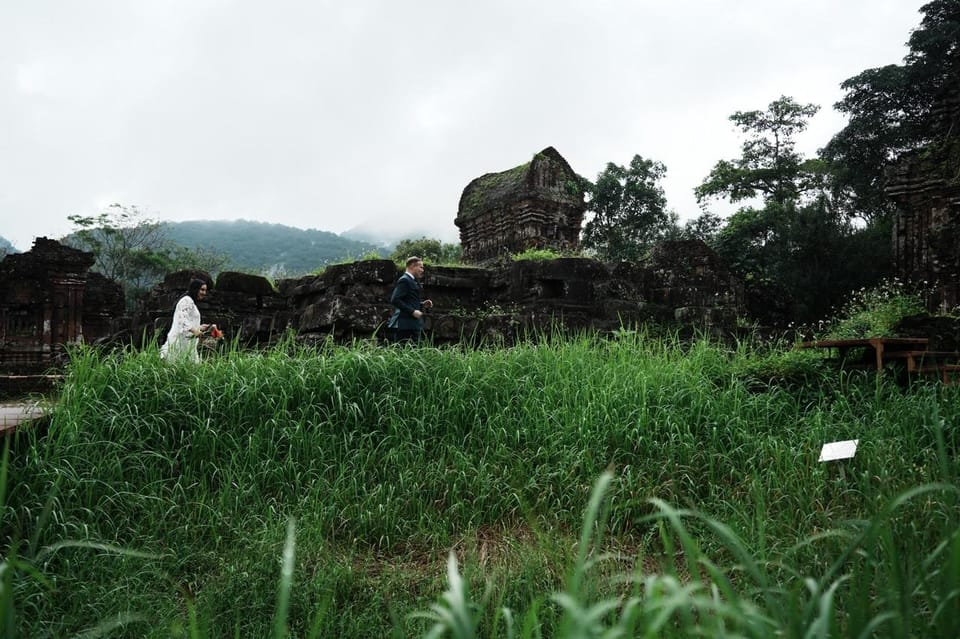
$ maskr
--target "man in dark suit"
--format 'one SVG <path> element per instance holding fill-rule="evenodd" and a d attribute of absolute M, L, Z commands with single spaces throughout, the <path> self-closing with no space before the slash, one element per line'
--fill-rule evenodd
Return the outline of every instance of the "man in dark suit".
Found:
<path fill-rule="evenodd" d="M 388 323 L 389 335 L 392 342 L 419 342 L 422 337 L 424 312 L 433 306 L 432 300 L 421 300 L 422 290 L 417 280 L 423 275 L 424 268 L 422 260 L 418 257 L 409 257 L 406 261 L 406 269 L 395 285 L 390 300 L 395 310 Z"/>

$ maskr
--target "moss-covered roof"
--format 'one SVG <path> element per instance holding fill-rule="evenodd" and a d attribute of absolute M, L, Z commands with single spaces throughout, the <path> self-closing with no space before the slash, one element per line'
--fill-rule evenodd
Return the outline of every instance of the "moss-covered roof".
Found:
<path fill-rule="evenodd" d="M 567 181 L 573 186 L 564 190 L 564 200 L 578 197 L 582 201 L 583 191 L 579 177 L 564 159 L 553 147 L 549 147 L 534 155 L 531 161 L 503 172 L 486 174 L 471 181 L 463 191 L 460 200 L 457 220 L 462 221 L 472 218 L 510 199 L 531 194 L 539 194 L 545 197 L 557 198 L 556 192 L 536 188 L 533 182 L 533 166 L 539 162 L 547 162 L 560 165 L 563 170 L 569 177 Z"/>

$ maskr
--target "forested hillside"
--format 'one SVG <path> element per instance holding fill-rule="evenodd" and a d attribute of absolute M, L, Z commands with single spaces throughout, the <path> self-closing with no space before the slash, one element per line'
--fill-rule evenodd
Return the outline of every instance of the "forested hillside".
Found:
<path fill-rule="evenodd" d="M 227 269 L 260 272 L 276 276 L 294 276 L 314 271 L 329 263 L 360 257 L 376 249 L 373 244 L 341 237 L 333 233 L 314 229 L 303 229 L 282 225 L 243 220 L 230 221 L 190 221 L 164 224 L 167 237 L 176 244 L 190 248 L 203 248 L 225 255 L 228 259 Z"/>

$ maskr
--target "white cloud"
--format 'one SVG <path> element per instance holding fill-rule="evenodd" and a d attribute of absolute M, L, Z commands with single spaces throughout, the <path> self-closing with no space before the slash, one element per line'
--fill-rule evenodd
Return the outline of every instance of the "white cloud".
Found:
<path fill-rule="evenodd" d="M 97 213 L 106 194 L 171 220 L 247 218 L 339 232 L 360 224 L 393 228 L 412 223 L 450 241 L 457 239 L 453 221 L 461 191 L 474 176 L 519 165 L 545 146 L 554 145 L 578 172 L 593 178 L 607 162 L 627 163 L 637 153 L 667 164 L 666 190 L 670 206 L 686 218 L 698 213 L 691 192 L 718 159 L 736 156 L 740 143 L 727 118 L 735 110 L 759 109 L 783 94 L 823 106 L 799 147 L 812 154 L 843 124 L 829 106 L 841 97 L 839 82 L 867 68 L 900 61 L 923 0 L 786 0 L 782 2 L 698 0 L 567 0 L 465 4 L 439 0 L 399 3 L 385 0 L 256 2 L 251 0 L 94 1 L 37 0 L 0 6 L 0 234 L 27 249 L 35 235 L 57 236 L 68 230 L 66 215 Z"/>

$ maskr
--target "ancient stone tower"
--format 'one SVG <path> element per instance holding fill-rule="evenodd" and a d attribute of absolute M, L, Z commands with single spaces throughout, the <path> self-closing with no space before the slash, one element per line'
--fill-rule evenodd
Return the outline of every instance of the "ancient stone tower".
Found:
<path fill-rule="evenodd" d="M 931 113 L 940 136 L 925 147 L 907 154 L 889 171 L 886 191 L 897 207 L 894 229 L 894 256 L 897 275 L 901 278 L 927 282 L 933 289 L 933 298 L 927 301 L 931 311 L 951 312 L 960 305 L 960 88 L 955 88 L 941 98 Z"/>
<path fill-rule="evenodd" d="M 536 154 L 528 163 L 503 172 L 486 174 L 471 181 L 462 193 L 455 223 L 459 228 L 464 261 L 479 263 L 532 248 L 547 248 L 559 251 L 576 251 L 579 246 L 579 235 L 585 209 L 583 181 L 552 146 Z"/>
<path fill-rule="evenodd" d="M 0 372 L 36 373 L 48 368 L 56 357 L 64 352 L 65 345 L 85 341 L 91 342 L 117 331 L 119 318 L 124 314 L 124 300 L 121 286 L 90 270 L 96 260 L 93 254 L 62 245 L 55 241 L 42 237 L 36 239 L 32 249 L 27 253 L 7 255 L 0 263 Z"/>

